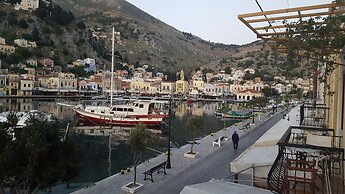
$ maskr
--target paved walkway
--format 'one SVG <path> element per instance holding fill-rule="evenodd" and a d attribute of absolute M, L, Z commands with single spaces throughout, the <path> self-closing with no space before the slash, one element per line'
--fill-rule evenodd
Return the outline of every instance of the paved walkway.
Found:
<path fill-rule="evenodd" d="M 249 119 L 241 123 L 229 127 L 224 130 L 220 130 L 213 136 L 208 136 L 198 141 L 200 143 L 194 146 L 194 150 L 200 153 L 200 157 L 195 159 L 187 159 L 182 155 L 190 150 L 190 145 L 186 145 L 178 149 L 172 149 L 171 164 L 172 168 L 167 170 L 167 175 L 154 173 L 153 176 L 154 182 L 153 183 L 149 180 L 145 181 L 143 180 L 144 176 L 142 173 L 154 166 L 166 160 L 166 155 L 160 155 L 142 164 L 137 167 L 137 182 L 145 184 L 143 188 L 139 193 L 163 193 L 168 194 L 179 193 L 185 185 L 188 185 L 208 181 L 212 178 L 216 178 L 221 179 L 229 176 L 229 163 L 244 151 L 251 145 L 271 127 L 282 118 L 282 114 L 280 112 L 273 117 L 269 115 L 261 115 L 260 118 L 255 118 L 256 125 L 252 126 L 246 131 L 240 129 L 246 124 L 253 120 Z M 119 174 L 114 175 L 96 183 L 88 187 L 75 192 L 76 193 L 122 193 L 121 186 L 125 185 L 133 180 L 133 168 L 131 172 L 127 172 L 123 175 Z M 234 130 L 237 130 L 240 137 L 239 147 L 238 150 L 233 150 L 231 140 L 222 145 L 220 148 L 217 146 L 213 147 L 212 142 L 216 139 L 225 134 L 231 136 Z"/>

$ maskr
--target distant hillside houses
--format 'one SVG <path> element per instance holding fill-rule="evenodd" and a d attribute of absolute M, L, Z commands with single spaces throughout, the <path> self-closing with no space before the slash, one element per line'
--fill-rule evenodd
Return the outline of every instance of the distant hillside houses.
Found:
<path fill-rule="evenodd" d="M 15 47 L 11 45 L 6 44 L 6 40 L 4 38 L 0 37 L 0 52 L 4 54 L 9 55 L 15 52 Z"/>
<path fill-rule="evenodd" d="M 39 0 L 21 0 L 21 2 L 19 4 L 17 3 L 14 8 L 17 10 L 21 10 L 20 9 L 28 11 L 33 11 L 37 9 L 38 7 L 39 9 Z"/>
<path fill-rule="evenodd" d="M 14 40 L 14 44 L 19 45 L 17 46 L 28 48 L 26 47 L 31 48 L 36 48 L 37 46 L 36 42 L 34 41 L 29 41 L 25 39 L 21 38 L 23 39 L 16 39 Z"/>
<path fill-rule="evenodd" d="M 90 72 L 96 72 L 97 70 L 95 59 L 89 58 L 85 58 L 87 59 L 79 59 L 73 62 L 71 66 L 69 67 L 74 66 L 84 66 L 85 68 L 84 67 L 85 72 L 89 73 Z"/>

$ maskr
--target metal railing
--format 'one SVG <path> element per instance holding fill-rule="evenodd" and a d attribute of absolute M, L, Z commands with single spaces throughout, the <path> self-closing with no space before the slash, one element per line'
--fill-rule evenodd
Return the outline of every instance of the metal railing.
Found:
<path fill-rule="evenodd" d="M 326 126 L 327 123 L 326 116 L 328 113 L 329 109 L 325 104 L 309 103 L 305 103 L 300 106 L 300 125 L 311 126 L 317 126 L 321 127 Z"/>

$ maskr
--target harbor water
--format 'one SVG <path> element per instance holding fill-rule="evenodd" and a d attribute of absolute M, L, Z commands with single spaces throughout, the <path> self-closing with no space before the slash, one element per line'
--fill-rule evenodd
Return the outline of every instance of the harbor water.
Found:
<path fill-rule="evenodd" d="M 83 126 L 82 128 L 78 127 L 73 128 L 68 132 L 68 137 L 73 139 L 77 144 L 79 151 L 79 175 L 70 182 L 82 186 L 89 185 L 116 173 L 131 166 L 133 162 L 132 156 L 129 145 L 125 141 L 130 129 L 118 128 L 115 127 L 111 129 L 98 127 L 89 127 Z M 215 117 L 214 112 L 223 104 L 215 102 L 199 102 L 189 103 L 183 102 L 176 105 L 171 116 L 171 146 L 177 148 L 186 144 L 192 139 L 192 135 L 186 129 L 186 120 L 192 115 L 203 116 L 203 127 L 196 132 L 196 137 L 201 138 L 213 132 L 220 130 L 225 126 L 230 126 L 237 121 L 224 121 L 219 118 Z M 38 110 L 43 112 L 52 113 L 54 118 L 58 120 L 63 130 L 69 122 L 73 126 L 77 124 L 77 118 L 75 112 L 69 107 L 58 105 L 56 101 L 51 99 L 0 99 L 0 112 L 11 111 L 17 111 L 24 112 L 32 110 Z M 167 143 L 166 126 L 165 130 L 157 129 L 149 130 L 160 137 L 159 146 L 155 151 L 151 151 L 146 155 L 146 159 L 165 153 L 167 149 Z M 96 101 L 77 102 L 87 104 L 101 104 L 106 102 Z M 69 193 L 62 191 L 58 193 Z"/>

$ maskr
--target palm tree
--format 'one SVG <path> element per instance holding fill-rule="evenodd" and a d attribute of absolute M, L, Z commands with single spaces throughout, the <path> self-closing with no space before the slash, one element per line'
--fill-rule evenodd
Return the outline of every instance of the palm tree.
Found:
<path fill-rule="evenodd" d="M 200 116 L 193 116 L 189 117 L 186 123 L 186 127 L 189 132 L 191 132 L 192 136 L 193 140 L 192 138 L 192 143 L 191 147 L 190 154 L 194 154 L 193 149 L 195 142 L 195 132 L 201 129 L 203 125 L 203 118 Z"/>

